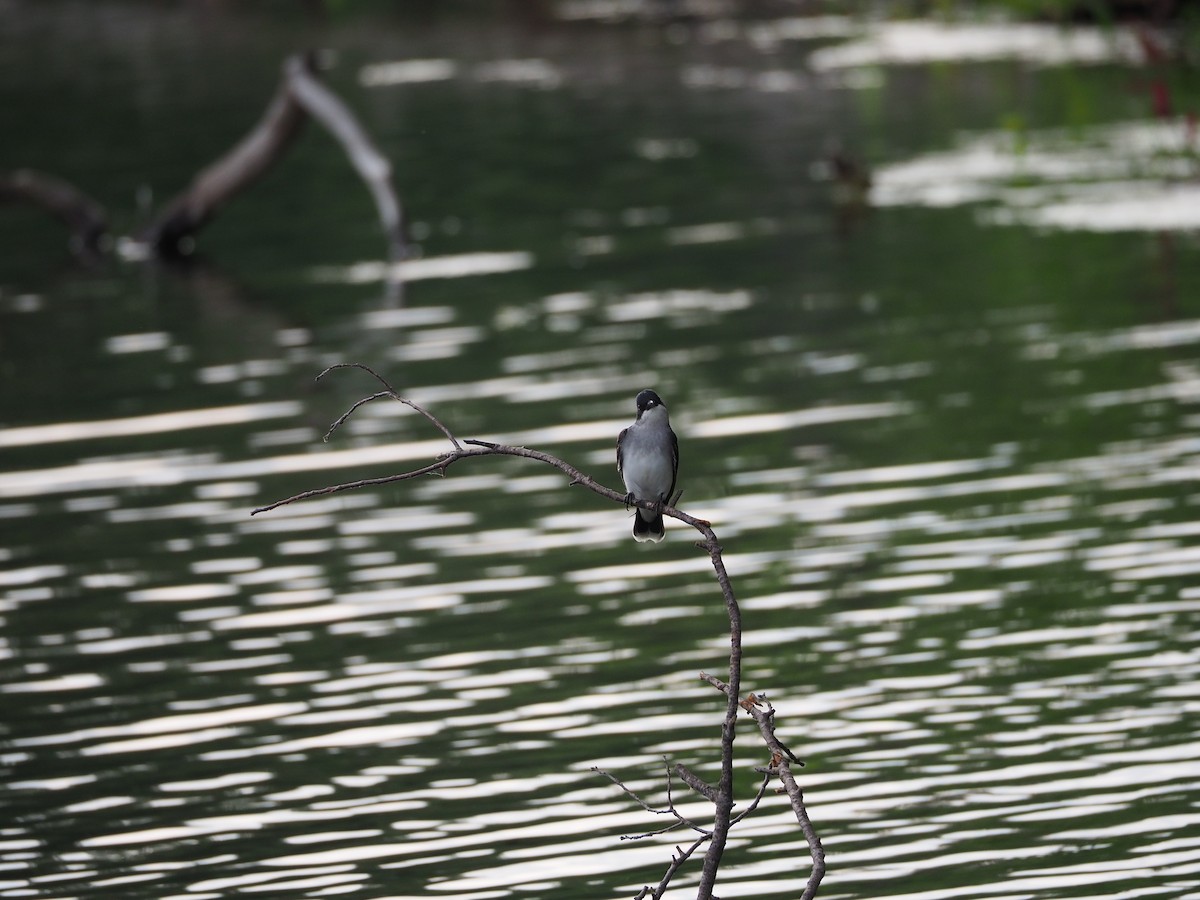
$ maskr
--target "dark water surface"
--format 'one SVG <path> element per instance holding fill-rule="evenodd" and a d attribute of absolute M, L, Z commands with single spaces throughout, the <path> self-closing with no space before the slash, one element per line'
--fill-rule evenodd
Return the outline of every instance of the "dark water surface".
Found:
<path fill-rule="evenodd" d="M 0 207 L 0 897 L 612 898 L 658 881 L 681 834 L 620 841 L 663 826 L 589 769 L 603 766 L 655 803 L 664 803 L 663 757 L 714 777 L 722 701 L 696 674 L 725 668 L 728 624 L 706 557 L 677 522 L 662 545 L 634 545 L 627 514 L 530 461 L 469 460 L 434 478 L 312 500 L 251 518 L 250 509 L 307 488 L 418 467 L 449 447 L 428 422 L 396 403 L 368 404 L 325 444 L 327 424 L 376 385 L 358 371 L 311 379 L 333 362 L 369 363 L 462 436 L 513 442 L 555 453 L 616 488 L 612 445 L 642 386 L 665 397 L 681 440 L 683 508 L 713 521 L 744 609 L 747 688 L 776 703 L 780 735 L 807 763 L 799 778 L 830 863 L 823 898 L 1200 897 L 1200 651 L 1200 405 L 1200 266 L 1190 138 L 1182 121 L 1154 117 L 1147 86 L 1162 77 L 1185 110 L 1195 73 L 1139 65 L 1123 34 L 987 27 L 900 32 L 843 20 L 607 22 L 630 4 L 561 3 L 546 14 L 279 21 L 244 13 L 181 13 L 157 4 L 0 2 L 0 168 L 31 165 L 69 177 L 110 207 L 121 234 L 231 144 L 261 113 L 286 53 L 317 43 L 338 51 L 329 79 L 391 156 L 421 256 L 407 264 L 403 300 L 390 296 L 371 200 L 328 136 L 313 127 L 283 163 L 200 235 L 194 264 L 165 268 L 122 258 L 88 270 L 70 261 L 60 228 L 32 209 Z M 782 797 L 770 793 L 726 850 L 720 897 L 797 897 L 808 874 L 808 852 Z M 871 210 L 839 209 L 817 163 L 835 140 L 876 168 Z M 738 740 L 742 804 L 767 758 L 748 720 Z M 668 896 L 693 895 L 694 864 Z"/>

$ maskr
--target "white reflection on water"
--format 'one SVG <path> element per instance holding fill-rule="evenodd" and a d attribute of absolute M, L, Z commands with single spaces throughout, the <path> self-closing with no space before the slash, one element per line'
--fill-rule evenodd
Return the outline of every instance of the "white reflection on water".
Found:
<path fill-rule="evenodd" d="M 365 87 L 375 88 L 399 85 L 412 85 L 451 80 L 461 76 L 465 69 L 454 60 L 438 59 L 419 59 L 374 63 L 363 67 L 359 73 L 359 81 Z M 555 65 L 544 59 L 528 58 L 524 59 L 501 59 L 479 64 L 466 70 L 472 80 L 485 83 L 492 82 L 531 86 L 546 89 L 558 87 L 563 81 L 564 75 Z"/>
<path fill-rule="evenodd" d="M 251 424 L 265 419 L 293 417 L 301 412 L 302 406 L 294 401 L 281 401 L 162 413 L 127 418 L 19 427 L 8 427 L 0 430 L 0 448 L 118 437 L 175 432 L 179 430 Z"/>
<path fill-rule="evenodd" d="M 241 478 L 344 468 L 357 469 L 388 463 L 431 461 L 448 448 L 443 440 L 423 440 L 311 453 L 290 454 L 245 461 L 222 462 L 210 455 L 165 454 L 135 459 L 89 461 L 47 469 L 0 473 L 0 497 L 36 496 L 43 493 L 184 484 L 191 482 L 234 481 Z M 791 413 L 733 417 L 697 423 L 689 430 L 696 438 L 767 432 L 831 422 L 902 414 L 906 404 L 886 403 L 839 407 L 822 407 Z M 543 446 L 610 437 L 627 424 L 624 420 L 603 420 L 548 427 L 490 437 L 518 446 Z M 523 379 L 511 379 L 503 390 L 523 402 L 560 396 L 564 386 L 561 379 L 553 386 Z M 453 385 L 435 389 L 414 389 L 413 396 L 454 394 Z M 220 514 L 228 505 L 207 503 L 190 509 Z M 477 385 L 469 394 L 487 397 L 488 388 Z M 636 379 L 625 379 L 634 391 L 642 382 Z M 270 529 L 272 525 L 259 520 L 255 528 Z M 313 515 L 314 505 L 308 504 L 306 515 Z M 288 406 L 290 415 L 300 411 L 294 406 Z M 589 379 L 588 389 L 600 392 Z M 161 510 L 156 516 L 171 515 Z M 117 514 L 130 517 L 131 512 Z"/>
<path fill-rule="evenodd" d="M 457 63 L 449 59 L 409 59 L 401 61 L 377 63 L 365 66 L 359 71 L 359 82 L 366 87 L 373 87 L 400 84 L 410 84 L 454 79 L 458 71 Z"/>
<path fill-rule="evenodd" d="M 62 492 L 143 486 L 165 486 L 196 482 L 220 481 L 290 472 L 323 470 L 431 458 L 447 449 L 444 442 L 431 440 L 315 453 L 306 453 L 224 463 L 209 455 L 167 454 L 136 459 L 88 461 L 47 469 L 0 473 L 0 496 L 29 496 L 49 492 Z"/>
<path fill-rule="evenodd" d="M 101 676 L 93 673 L 81 673 L 38 680 L 0 684 L 0 692 L 13 694 L 40 693 L 53 694 L 62 691 L 78 691 L 89 690 L 103 686 L 105 682 Z"/>
<path fill-rule="evenodd" d="M 533 267 L 533 255 L 524 251 L 484 252 L 406 260 L 401 262 L 365 261 L 342 267 L 320 267 L 312 270 L 311 278 L 319 283 L 365 284 L 393 279 L 406 282 L 425 280 L 483 276 L 523 270 Z"/>
<path fill-rule="evenodd" d="M 979 214 L 982 222 L 1000 225 L 1018 224 L 1100 232 L 1184 230 L 1200 228 L 1200 189 L 1192 183 L 1196 173 L 1193 142 L 1184 123 L 1170 120 L 1122 122 L 1073 132 L 1058 130 L 1032 133 L 1018 137 L 1008 131 L 972 135 L 952 149 L 878 167 L 872 176 L 871 203 L 880 206 L 912 205 L 942 207 L 976 203 L 990 204 Z"/>
<path fill-rule="evenodd" d="M 171 338 L 169 334 L 164 332 L 148 332 L 135 334 L 117 335 L 107 338 L 104 343 L 105 351 L 114 354 L 120 354 L 150 352 L 168 349 L 171 343 Z"/>
<path fill-rule="evenodd" d="M 772 432 L 826 423 L 900 415 L 910 409 L 906 403 L 877 403 L 869 404 L 818 407 L 782 413 L 769 413 L 726 417 L 697 423 L 689 430 L 689 434 L 696 437 L 723 437 Z"/>
<path fill-rule="evenodd" d="M 321 499 L 249 521 L 266 476 L 416 464 L 447 450 L 444 440 L 388 441 L 397 407 L 363 409 L 372 429 L 351 434 L 363 446 L 252 459 L 189 452 L 91 461 L 0 475 L 16 517 L 66 514 L 150 550 L 133 560 L 115 552 L 92 572 L 8 547 L 0 603 L 29 633 L 1 639 L 8 674 L 0 692 L 21 706 L 6 722 L 6 763 L 27 768 L 8 793 L 35 808 L 1 837 L 0 856 L 19 892 L 45 887 L 43 858 L 78 864 L 80 882 L 145 879 L 155 896 L 351 892 L 493 898 L 552 891 L 581 877 L 656 878 L 678 836 L 622 844 L 617 832 L 641 833 L 660 824 L 586 769 L 600 763 L 656 803 L 664 802 L 663 754 L 711 778 L 721 699 L 695 676 L 728 658 L 724 611 L 686 529 L 674 522 L 662 548 L 632 548 L 623 511 L 575 498 L 556 474 L 467 470 L 402 488 L 410 508 L 379 491 Z M 1194 716 L 1200 660 L 1194 648 L 1198 527 L 1185 513 L 1197 477 L 1197 441 L 1163 412 L 1144 433 L 1116 424 L 1112 439 L 1033 458 L 1019 440 L 968 451 L 936 444 L 905 465 L 878 465 L 806 445 L 921 422 L 930 414 L 921 379 L 941 377 L 936 365 L 902 360 L 893 368 L 917 382 L 902 401 L 867 349 L 805 353 L 784 341 L 763 350 L 805 373 L 854 381 L 853 402 L 769 409 L 729 389 L 679 425 L 693 459 L 716 447 L 781 445 L 762 465 L 714 465 L 686 508 L 715 522 L 746 613 L 747 686 L 770 692 L 783 738 L 808 762 L 800 777 L 831 858 L 831 884 L 844 896 L 1011 897 L 1092 889 L 1134 894 L 1196 889 L 1195 844 L 1172 844 L 1199 821 L 1188 800 L 1200 786 Z M 515 351 L 491 378 L 413 388 L 421 402 L 486 401 L 509 442 L 553 449 L 612 471 L 612 442 L 644 373 L 623 371 L 629 350 L 611 335 L 570 359 L 554 348 Z M 1049 323 L 1021 333 L 1012 350 L 1024 363 L 1081 365 L 1120 353 L 1177 365 L 1200 331 L 1186 322 L 1056 334 Z M 771 794 L 733 843 L 721 892 L 732 897 L 796 891 L 805 851 L 782 799 Z M 580 291 L 529 301 L 530 315 L 590 315 L 633 324 L 732 318 L 759 302 L 753 290 L 641 292 L 617 296 L 610 311 L 598 294 Z M 1191 388 L 1159 394 L 1164 369 L 1155 365 L 1100 393 L 1083 382 L 1060 406 L 1112 415 L 1151 398 L 1173 414 L 1196 399 Z M 428 344 L 459 347 L 488 329 L 446 332 L 453 310 L 368 313 L 359 323 L 430 331 Z M 738 738 L 740 778 L 765 759 L 747 728 Z M 577 422 L 541 414 L 566 392 L 582 411 Z M 557 551 L 586 551 L 588 562 L 563 573 Z M 509 428 L 506 404 L 522 404 L 523 421 L 555 424 Z M 53 855 L 33 837 L 45 829 L 60 829 Z"/>
<path fill-rule="evenodd" d="M 866 23 L 863 36 L 855 40 L 818 49 L 809 55 L 809 64 L 815 71 L 828 71 L 854 67 L 960 61 L 967 62 L 1002 59 L 1017 59 L 1030 64 L 1042 66 L 1112 62 L 1139 64 L 1145 61 L 1145 53 L 1136 33 L 1126 28 L 1064 27 L 1046 24 L 999 21 L 991 23 L 963 23 L 911 20 L 878 20 Z"/>

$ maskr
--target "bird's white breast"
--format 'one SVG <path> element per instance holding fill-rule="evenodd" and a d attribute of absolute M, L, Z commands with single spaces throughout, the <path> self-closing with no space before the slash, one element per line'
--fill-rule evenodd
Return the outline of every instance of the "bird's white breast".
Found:
<path fill-rule="evenodd" d="M 666 410 L 661 408 L 645 410 L 640 420 L 627 429 L 622 448 L 622 475 L 627 489 L 639 499 L 656 500 L 670 490 L 674 476 L 671 449 L 665 429 L 668 425 Z"/>

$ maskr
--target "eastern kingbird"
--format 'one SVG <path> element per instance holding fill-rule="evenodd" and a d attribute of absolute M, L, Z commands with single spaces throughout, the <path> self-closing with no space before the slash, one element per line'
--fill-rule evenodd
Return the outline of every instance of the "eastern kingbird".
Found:
<path fill-rule="evenodd" d="M 652 389 L 640 391 L 636 398 L 637 418 L 633 424 L 621 431 L 617 443 L 617 467 L 627 489 L 626 502 L 634 499 L 656 503 L 659 507 L 670 502 L 675 488 L 679 458 L 677 437 L 670 427 L 668 412 L 660 397 Z M 661 512 L 638 507 L 634 515 L 633 536 L 637 542 L 658 542 L 664 540 L 665 528 Z"/>

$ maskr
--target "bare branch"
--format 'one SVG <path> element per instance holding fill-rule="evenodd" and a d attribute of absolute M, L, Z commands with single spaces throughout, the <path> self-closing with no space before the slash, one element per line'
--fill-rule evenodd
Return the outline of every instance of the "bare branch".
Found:
<path fill-rule="evenodd" d="M 393 188 L 391 163 L 376 147 L 346 104 L 313 75 L 313 71 L 302 57 L 292 57 L 285 63 L 285 78 L 292 98 L 311 116 L 326 128 L 340 144 L 371 193 L 389 245 L 389 255 L 394 262 L 404 257 L 403 216 L 399 200 Z"/>
<path fill-rule="evenodd" d="M 811 900 L 815 897 L 826 870 L 823 846 L 808 816 L 803 800 L 802 792 L 787 766 L 784 762 L 780 767 L 779 777 L 788 795 L 799 825 L 809 847 L 813 864 L 811 873 L 805 890 L 801 896 L 801 900 Z"/>
<path fill-rule="evenodd" d="M 621 840 L 635 840 L 663 834 L 680 827 L 686 826 L 706 837 L 712 834 L 679 813 L 674 804 L 672 793 L 671 771 L 668 765 L 666 772 L 666 777 L 668 804 L 665 809 L 659 809 L 651 805 L 621 781 L 610 773 L 598 767 L 592 767 L 591 771 L 607 778 L 647 811 L 657 815 L 664 815 L 668 814 L 674 817 L 676 821 L 672 824 L 659 830 L 636 835 L 622 835 Z"/>
<path fill-rule="evenodd" d="M 713 803 L 717 803 L 717 790 L 702 780 L 682 763 L 676 763 L 675 770 L 681 780 L 690 788 Z"/>
<path fill-rule="evenodd" d="M 594 767 L 650 813 L 673 816 L 677 822 L 662 829 L 624 839 L 661 835 L 685 824 L 701 835 L 686 851 L 678 848 L 658 887 L 644 886 L 637 898 L 661 898 L 676 871 L 704 842 L 708 840 L 696 900 L 713 900 L 713 889 L 730 828 L 757 808 L 772 777 L 780 777 L 814 858 L 813 869 L 803 900 L 811 900 L 825 872 L 824 851 L 806 814 L 800 789 L 790 772 L 790 763 L 803 764 L 774 736 L 774 710 L 766 700 L 752 694 L 744 701 L 739 698 L 742 654 L 742 631 L 740 611 L 722 555 L 723 550 L 710 524 L 670 506 L 630 498 L 601 484 L 565 461 L 545 452 L 477 439 L 458 440 L 440 421 L 417 404 L 398 395 L 393 386 L 366 365 L 351 363 L 329 367 L 319 378 L 336 368 L 359 368 L 369 373 L 386 388 L 357 402 L 332 425 L 331 433 L 362 405 L 387 395 L 421 413 L 450 440 L 454 450 L 439 457 L 435 462 L 408 472 L 333 486 L 299 494 L 253 511 L 258 513 L 313 496 L 367 486 L 385 484 L 433 473 L 444 475 L 449 466 L 463 458 L 483 456 L 512 456 L 539 461 L 556 468 L 569 478 L 571 486 L 577 484 L 612 502 L 648 509 L 679 520 L 699 531 L 702 538 L 696 545 L 708 552 L 725 604 L 730 626 L 729 678 L 727 682 L 703 672 L 699 676 L 726 695 L 726 711 L 722 726 L 720 778 L 716 786 L 709 785 L 680 763 L 674 771 L 692 789 L 715 804 L 712 830 L 704 829 L 677 813 L 671 793 L 671 768 L 667 769 L 668 808 L 654 808 L 609 773 Z M 760 770 L 765 777 L 749 807 L 733 818 L 733 751 L 739 706 L 755 718 L 772 757 L 770 766 Z"/>
<path fill-rule="evenodd" d="M 714 676 L 702 672 L 698 674 L 701 679 L 706 681 L 723 693 L 729 695 L 729 685 Z"/>
<path fill-rule="evenodd" d="M 107 216 L 103 207 L 96 201 L 65 180 L 55 176 L 29 169 L 0 173 L 0 201 L 24 201 L 40 207 L 56 217 L 68 227 L 71 233 L 70 245 L 73 253 L 84 256 L 95 254 L 100 248 L 107 231 Z"/>
<path fill-rule="evenodd" d="M 140 234 L 138 240 L 165 256 L 181 253 L 182 243 L 206 225 L 229 201 L 253 184 L 281 160 L 298 137 L 309 117 L 315 119 L 335 137 L 372 194 L 388 243 L 390 259 L 397 261 L 404 257 L 403 220 L 400 204 L 392 183 L 392 165 L 375 146 L 349 108 L 318 79 L 316 53 L 294 55 L 285 60 L 279 86 L 258 123 L 232 149 L 198 173 L 186 190 L 172 200 Z"/>
<path fill-rule="evenodd" d="M 431 422 L 438 430 L 442 432 L 457 450 L 462 450 L 461 444 L 441 421 L 415 402 L 399 395 L 390 383 L 369 366 L 361 363 L 339 363 L 329 366 L 317 375 L 315 381 L 319 381 L 332 371 L 347 368 L 355 368 L 367 372 L 384 386 L 385 390 L 358 401 L 332 425 L 325 435 L 325 440 L 356 410 L 365 403 L 383 397 L 389 397 L 415 410 Z M 466 443 L 482 443 L 468 441 Z"/>
<path fill-rule="evenodd" d="M 444 474 L 446 469 L 453 463 L 465 457 L 491 455 L 481 451 L 464 450 L 451 452 L 439 458 L 436 462 L 411 471 L 392 475 L 354 481 L 305 491 L 251 511 L 251 515 L 269 511 L 285 505 L 319 496 L 367 487 L 382 485 L 415 478 L 429 474 Z"/>
<path fill-rule="evenodd" d="M 713 838 L 705 855 L 703 868 L 696 900 L 712 900 L 717 874 L 730 829 L 733 800 L 733 747 L 735 739 L 741 672 L 742 646 L 742 630 L 740 612 L 722 556 L 722 549 L 712 529 L 707 526 L 698 529 L 704 536 L 716 578 L 722 592 L 730 625 L 730 646 L 729 679 L 724 688 L 726 696 L 726 713 L 722 726 L 721 749 L 721 772 L 714 821 Z"/>
<path fill-rule="evenodd" d="M 759 771 L 765 771 L 768 778 L 775 774 L 779 778 L 786 792 L 799 825 L 809 847 L 813 865 L 809 880 L 800 900 L 813 900 L 825 873 L 825 859 L 823 847 L 807 814 L 802 792 L 791 772 L 791 761 L 797 761 L 793 753 L 777 739 L 775 734 L 774 707 L 762 696 L 761 703 L 747 703 L 745 707 L 757 723 L 765 744 L 772 753 L 772 765 Z"/>
<path fill-rule="evenodd" d="M 702 836 L 695 841 L 687 850 L 683 850 L 677 845 L 671 863 L 657 887 L 644 886 L 639 893 L 634 896 L 633 900 L 643 900 L 648 897 L 654 900 L 660 900 L 674 875 L 682 865 L 708 837 Z"/>
<path fill-rule="evenodd" d="M 170 202 L 138 238 L 161 255 L 179 254 L 181 242 L 202 228 L 224 205 L 267 172 L 288 150 L 302 129 L 307 117 L 293 96 L 286 78 L 280 84 L 258 123 L 237 145 L 198 174 L 187 189 Z M 312 67 L 312 57 L 303 57 L 303 64 Z"/>

